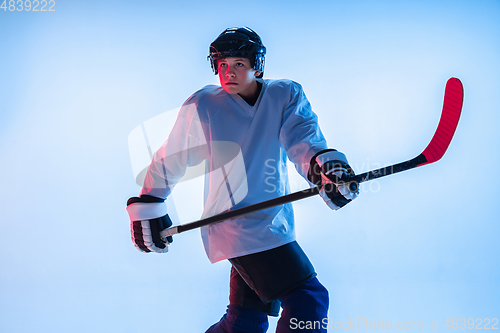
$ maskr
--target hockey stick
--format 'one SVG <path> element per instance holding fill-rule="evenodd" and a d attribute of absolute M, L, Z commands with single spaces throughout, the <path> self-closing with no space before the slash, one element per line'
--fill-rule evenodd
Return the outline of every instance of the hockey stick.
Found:
<path fill-rule="evenodd" d="M 445 153 L 452 139 L 460 117 L 463 101 L 463 87 L 461 81 L 456 78 L 450 78 L 446 85 L 442 113 L 437 129 L 432 139 L 423 152 L 416 157 L 407 161 L 343 179 L 342 182 L 348 184 L 350 190 L 354 192 L 358 189 L 359 184 L 368 181 L 435 162 L 439 160 Z M 247 214 L 313 196 L 319 193 L 324 186 L 335 186 L 332 184 L 326 184 L 300 191 L 262 202 L 230 211 L 189 223 L 168 228 L 161 232 L 162 238 L 211 224 L 238 217 Z"/>

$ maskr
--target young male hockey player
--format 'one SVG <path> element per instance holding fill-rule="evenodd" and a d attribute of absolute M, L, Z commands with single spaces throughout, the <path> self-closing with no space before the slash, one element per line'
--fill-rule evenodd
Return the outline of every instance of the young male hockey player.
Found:
<path fill-rule="evenodd" d="M 294 163 L 298 172 L 312 184 L 318 185 L 335 181 L 345 173 L 353 174 L 344 154 L 328 147 L 311 107 L 300 85 L 294 81 L 263 79 L 265 48 L 259 36 L 251 28 L 228 28 L 218 36 L 210 46 L 209 57 L 214 74 L 219 75 L 220 86 L 209 85 L 194 93 L 184 104 L 168 140 L 156 153 L 148 170 L 140 196 L 129 199 L 127 208 L 131 219 L 132 239 L 139 251 L 166 253 L 171 240 L 162 241 L 159 232 L 173 224 L 168 217 L 164 201 L 188 167 L 206 161 L 205 203 L 203 217 L 218 214 L 229 209 L 238 208 L 287 194 L 289 190 L 286 162 L 287 157 Z M 298 323 L 314 323 L 314 327 L 302 325 L 309 332 L 326 332 L 328 304 L 328 292 L 318 280 L 311 262 L 296 241 L 292 204 L 283 205 L 204 227 L 201 232 L 206 252 L 211 262 L 227 259 L 231 262 L 230 295 L 227 310 L 221 320 L 208 329 L 209 333 L 266 332 L 268 328 L 268 315 L 278 316 L 280 305 L 283 309 L 277 328 L 279 333 L 300 331 Z M 353 200 L 359 194 L 350 192 L 345 185 L 335 185 L 320 194 L 330 208 L 336 210 Z M 220 142 L 236 145 L 242 161 L 239 165 L 236 158 L 228 158 L 228 149 L 220 148 Z"/>

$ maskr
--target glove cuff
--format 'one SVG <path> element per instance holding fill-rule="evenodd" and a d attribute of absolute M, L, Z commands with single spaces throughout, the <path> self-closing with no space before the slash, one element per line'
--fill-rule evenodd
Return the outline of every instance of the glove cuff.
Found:
<path fill-rule="evenodd" d="M 128 205 L 126 209 L 130 217 L 130 220 L 133 221 L 148 220 L 162 217 L 167 215 L 167 206 L 165 202 L 142 202 L 134 201 Z"/>
<path fill-rule="evenodd" d="M 320 168 L 327 162 L 338 161 L 348 164 L 347 158 L 346 158 L 345 154 L 342 153 L 338 151 L 328 151 L 323 153 L 316 156 L 316 160 Z"/>
<path fill-rule="evenodd" d="M 165 199 L 160 198 L 149 195 L 144 195 L 144 194 L 139 197 L 133 197 L 129 198 L 127 202 L 127 206 L 137 202 L 146 203 L 161 203 L 165 201 Z"/>
<path fill-rule="evenodd" d="M 317 158 L 319 156 L 327 153 L 334 152 L 338 152 L 334 149 L 326 149 L 318 152 L 311 158 L 308 172 L 307 177 L 310 182 L 315 185 L 320 185 L 322 184 L 322 180 L 321 169 L 318 163 Z"/>

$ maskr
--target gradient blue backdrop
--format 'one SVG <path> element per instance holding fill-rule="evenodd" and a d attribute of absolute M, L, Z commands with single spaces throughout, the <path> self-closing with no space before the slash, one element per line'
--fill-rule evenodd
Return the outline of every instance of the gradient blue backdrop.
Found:
<path fill-rule="evenodd" d="M 183 1 L 56 1 L 55 12 L 15 12 L 0 10 L 0 157 L 0 332 L 202 332 L 222 315 L 228 298 L 229 263 L 210 264 L 205 256 L 197 230 L 177 236 L 167 255 L 144 255 L 131 246 L 125 201 L 140 190 L 134 182 L 126 139 L 133 128 L 152 117 L 180 106 L 189 95 L 204 85 L 217 82 L 206 60 L 209 44 L 225 27 L 247 25 L 259 33 L 268 49 L 265 78 L 290 78 L 302 84 L 331 146 L 345 152 L 357 173 L 410 159 L 425 149 L 438 123 L 446 79 L 453 76 L 461 78 L 465 89 L 464 112 L 451 146 L 441 162 L 363 185 L 360 198 L 337 213 L 329 210 L 319 197 L 295 203 L 298 240 L 311 258 L 323 284 L 329 289 L 331 300 L 329 319 L 333 322 L 365 319 L 373 322 L 410 323 L 420 320 L 427 329 L 430 321 L 439 320 L 439 331 L 449 332 L 443 325 L 447 318 L 500 318 L 498 176 L 499 157 L 500 53 L 500 1 L 317 1 L 219 2 Z M 176 188 L 175 204 L 182 223 L 197 219 L 201 213 L 201 183 L 199 179 Z M 291 177 L 293 190 L 305 185 L 296 174 Z M 356 331 L 373 331 L 368 327 L 362 326 Z"/>

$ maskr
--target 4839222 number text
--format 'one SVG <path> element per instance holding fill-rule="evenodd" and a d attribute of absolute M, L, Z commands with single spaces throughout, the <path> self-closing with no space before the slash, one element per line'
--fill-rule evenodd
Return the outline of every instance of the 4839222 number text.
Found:
<path fill-rule="evenodd" d="M 15 11 L 20 12 L 24 11 L 41 12 L 51 12 L 55 11 L 55 0 L 32 0 L 34 1 L 28 0 L 4 0 L 0 6 L 0 10 L 13 12 Z"/>

